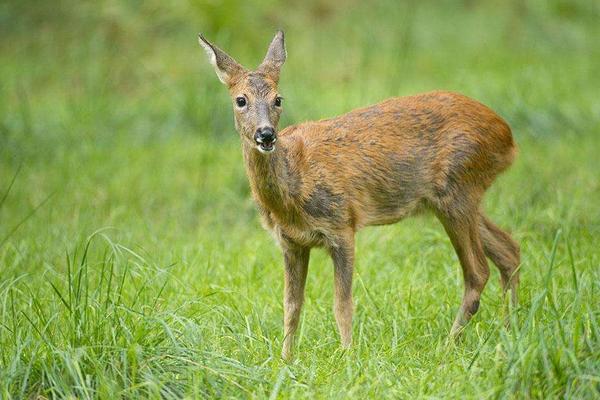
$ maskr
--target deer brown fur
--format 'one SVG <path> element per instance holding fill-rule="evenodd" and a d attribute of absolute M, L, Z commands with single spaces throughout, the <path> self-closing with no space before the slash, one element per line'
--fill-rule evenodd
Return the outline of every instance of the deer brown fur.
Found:
<path fill-rule="evenodd" d="M 354 261 L 354 235 L 361 227 L 394 223 L 405 217 L 424 211 L 432 211 L 442 223 L 456 251 L 463 271 L 465 286 L 462 304 L 451 330 L 453 336 L 458 335 L 479 306 L 480 296 L 489 276 L 486 255 L 499 269 L 504 290 L 510 290 L 515 303 L 519 276 L 519 246 L 509 235 L 491 222 L 483 213 L 480 206 L 484 193 L 498 175 L 512 163 L 517 150 L 510 129 L 506 122 L 486 106 L 460 94 L 438 91 L 413 96 L 393 98 L 334 118 L 295 125 L 276 133 L 281 107 L 278 87 L 279 73 L 286 56 L 283 33 L 278 31 L 261 66 L 255 71 L 246 70 L 228 55 L 201 37 L 200 42 L 207 52 L 220 78 L 228 87 L 234 102 L 235 125 L 241 136 L 244 160 L 252 192 L 266 228 L 273 232 L 283 251 L 285 268 L 283 357 L 290 358 L 303 300 L 310 250 L 314 247 L 325 247 L 333 259 L 335 292 L 334 311 L 343 347 L 351 345 L 352 297 L 352 277 Z"/>

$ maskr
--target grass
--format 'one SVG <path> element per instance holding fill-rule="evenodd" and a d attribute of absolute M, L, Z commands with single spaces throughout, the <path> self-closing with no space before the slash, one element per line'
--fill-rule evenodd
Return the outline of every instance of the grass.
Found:
<path fill-rule="evenodd" d="M 587 1 L 469 2 L 384 2 L 369 6 L 354 1 L 262 2 L 186 3 L 112 1 L 93 3 L 69 1 L 46 5 L 27 0 L 0 5 L 0 286 L 0 398 L 540 398 L 597 398 L 600 393 L 600 185 L 597 162 L 600 145 L 600 63 L 598 5 Z M 279 359 L 282 336 L 282 260 L 269 235 L 260 228 L 245 176 L 228 97 L 195 41 L 199 29 L 246 65 L 257 65 L 276 27 L 287 30 L 288 59 L 280 85 L 286 99 L 284 124 L 330 116 L 389 97 L 442 88 L 463 92 L 491 106 L 510 122 L 520 147 L 518 162 L 490 190 L 484 206 L 493 220 L 512 231 L 522 246 L 521 306 L 508 314 L 501 299 L 498 274 L 494 269 L 479 311 L 459 345 L 448 344 L 447 334 L 460 300 L 462 281 L 456 257 L 438 222 L 425 216 L 390 226 L 363 230 L 357 239 L 355 343 L 349 352 L 340 351 L 332 311 L 332 268 L 324 252 L 313 251 L 296 360 L 288 364 Z M 503 327 L 504 317 L 513 319 L 510 330 Z"/>

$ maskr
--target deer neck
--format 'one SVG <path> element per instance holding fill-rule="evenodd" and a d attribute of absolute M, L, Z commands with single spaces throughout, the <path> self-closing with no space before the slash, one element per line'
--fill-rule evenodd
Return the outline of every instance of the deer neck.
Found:
<path fill-rule="evenodd" d="M 290 159 L 288 160 L 288 151 L 281 139 L 277 144 L 278 147 L 270 154 L 262 154 L 248 144 L 243 144 L 243 151 L 246 169 L 253 195 L 260 207 L 274 215 L 278 220 L 290 222 L 296 219 L 298 214 L 297 209 L 297 202 L 294 195 L 290 189 L 289 172 Z"/>

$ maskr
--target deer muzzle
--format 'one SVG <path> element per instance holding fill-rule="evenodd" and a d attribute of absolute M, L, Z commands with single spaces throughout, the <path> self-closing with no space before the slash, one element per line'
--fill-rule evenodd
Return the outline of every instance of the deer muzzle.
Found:
<path fill-rule="evenodd" d="M 264 127 L 256 130 L 254 137 L 255 142 L 258 150 L 262 153 L 269 153 L 273 151 L 275 147 L 275 143 L 277 140 L 277 136 L 273 128 L 269 127 Z"/>

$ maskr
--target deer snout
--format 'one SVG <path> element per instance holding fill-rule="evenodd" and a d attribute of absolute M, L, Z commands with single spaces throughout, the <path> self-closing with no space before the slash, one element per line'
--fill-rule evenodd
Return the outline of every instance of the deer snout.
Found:
<path fill-rule="evenodd" d="M 273 128 L 269 127 L 265 127 L 261 128 L 258 128 L 255 133 L 254 138 L 257 143 L 273 143 L 277 140 L 275 132 Z"/>
<path fill-rule="evenodd" d="M 276 134 L 273 128 L 269 127 L 263 127 L 257 129 L 254 135 L 254 139 L 257 145 L 258 150 L 263 153 L 269 153 L 274 150 L 274 145 L 277 139 Z"/>

